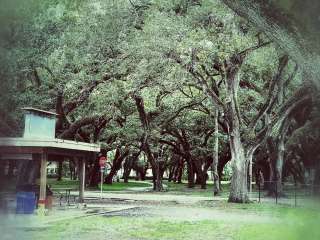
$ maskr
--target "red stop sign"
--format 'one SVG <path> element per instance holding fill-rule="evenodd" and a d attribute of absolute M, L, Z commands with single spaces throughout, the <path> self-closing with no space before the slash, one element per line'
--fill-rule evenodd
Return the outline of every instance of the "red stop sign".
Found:
<path fill-rule="evenodd" d="M 107 159 L 105 156 L 101 156 L 99 159 L 99 163 L 100 167 L 104 167 L 106 163 Z"/>

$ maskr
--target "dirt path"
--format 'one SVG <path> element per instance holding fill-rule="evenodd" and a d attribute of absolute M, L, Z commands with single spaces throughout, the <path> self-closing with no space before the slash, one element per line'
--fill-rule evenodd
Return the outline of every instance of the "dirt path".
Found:
<path fill-rule="evenodd" d="M 170 194 L 162 193 L 158 194 L 153 192 L 151 193 L 122 193 L 108 192 L 104 192 L 103 195 L 102 195 L 104 199 L 122 200 L 143 201 L 167 202 L 174 202 L 178 204 L 194 204 L 201 201 L 210 201 L 214 199 L 212 197 L 208 197 L 189 195 L 184 195 Z M 93 198 L 99 199 L 100 197 L 100 192 L 98 191 L 89 191 L 85 193 L 85 198 L 88 199 L 95 199 Z M 227 200 L 224 198 L 218 197 L 214 197 L 216 201 L 223 200 Z"/>

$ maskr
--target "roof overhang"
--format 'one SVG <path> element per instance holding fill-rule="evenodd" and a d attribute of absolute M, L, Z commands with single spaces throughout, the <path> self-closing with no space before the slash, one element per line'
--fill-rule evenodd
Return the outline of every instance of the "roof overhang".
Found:
<path fill-rule="evenodd" d="M 43 110 L 31 107 L 26 107 L 22 108 L 22 110 L 33 113 L 41 114 L 49 116 L 51 115 L 53 116 L 57 116 L 60 114 L 56 114 L 58 113 Z"/>
<path fill-rule="evenodd" d="M 90 152 L 100 152 L 100 145 L 98 144 L 79 142 L 67 140 L 59 139 L 39 139 L 17 138 L 0 138 L 0 147 L 4 148 L 7 147 L 11 147 L 9 148 L 15 147 L 19 148 L 24 147 L 33 148 L 31 147 L 40 148 L 52 148 L 64 150 L 68 151 L 69 150 L 83 151 Z"/>

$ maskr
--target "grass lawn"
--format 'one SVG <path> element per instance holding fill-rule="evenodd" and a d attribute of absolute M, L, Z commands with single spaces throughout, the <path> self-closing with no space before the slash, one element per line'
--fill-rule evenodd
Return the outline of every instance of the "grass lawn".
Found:
<path fill-rule="evenodd" d="M 219 206 L 217 210 L 226 215 L 236 212 L 241 217 L 245 216 L 248 212 L 257 214 L 257 222 L 240 221 L 233 217 L 228 220 L 206 220 L 195 221 L 189 220 L 173 219 L 154 216 L 145 216 L 125 217 L 121 216 L 110 217 L 96 216 L 55 223 L 43 231 L 34 232 L 32 237 L 35 239 L 45 238 L 46 239 L 111 239 L 138 239 L 179 240 L 190 239 L 205 240 L 207 239 L 234 240 L 315 240 L 320 239 L 320 229 L 318 225 L 320 221 L 320 216 L 319 212 L 306 209 L 296 209 L 272 205 L 256 204 L 248 204 L 246 205 L 225 203 L 221 209 Z M 268 216 L 273 217 L 270 221 L 264 222 L 258 221 L 261 216 Z"/>
<path fill-rule="evenodd" d="M 208 197 L 213 195 L 213 184 L 209 182 L 206 189 L 201 189 L 198 185 L 191 189 L 187 187 L 187 183 L 179 183 L 181 184 L 166 181 L 162 182 L 167 186 L 166 193 L 174 194 L 195 195 L 204 196 Z M 141 187 L 152 187 L 152 181 L 129 181 L 128 183 L 120 182 L 115 182 L 111 184 L 103 184 L 103 191 L 125 191 L 130 188 Z M 48 178 L 47 183 L 53 188 L 70 188 L 79 189 L 79 180 L 62 179 L 62 181 L 57 181 L 56 179 L 52 179 Z M 229 192 L 229 183 L 222 183 L 223 190 L 221 194 L 222 196 L 226 195 L 227 196 Z M 97 190 L 97 188 L 90 188 L 93 190 Z M 99 184 L 98 189 L 101 189 Z"/>
<path fill-rule="evenodd" d="M 179 183 L 181 184 L 170 182 L 164 181 L 164 185 L 165 184 L 168 186 L 167 191 L 171 194 L 175 194 L 194 195 L 208 197 L 214 196 L 213 195 L 213 183 L 208 182 L 206 188 L 207 189 L 201 189 L 200 186 L 196 185 L 195 187 L 190 189 L 190 188 L 187 187 L 187 183 Z M 222 187 L 223 191 L 221 192 L 221 196 L 228 196 L 230 184 L 227 182 L 222 182 Z"/>
<path fill-rule="evenodd" d="M 79 181 L 77 180 L 63 179 L 60 181 L 58 181 L 54 178 L 48 178 L 47 180 L 47 184 L 53 188 L 67 188 L 78 189 L 79 187 Z"/>
<path fill-rule="evenodd" d="M 152 187 L 152 185 L 148 182 L 130 182 L 126 183 L 122 182 L 114 182 L 111 184 L 103 184 L 103 191 L 123 191 L 127 190 L 131 188 L 142 187 Z M 100 189 L 100 183 L 98 188 Z"/>
<path fill-rule="evenodd" d="M 122 182 L 115 182 L 111 184 L 103 184 L 103 190 L 106 191 L 123 191 L 127 190 L 131 188 L 140 187 L 152 187 L 152 185 L 148 182 L 138 182 L 135 181 L 126 183 Z M 62 181 L 58 181 L 55 179 L 48 179 L 47 182 L 51 187 L 52 188 L 69 188 L 78 189 L 79 187 L 79 181 L 77 180 L 62 179 Z M 87 190 L 96 190 L 100 189 L 100 185 L 96 188 L 90 188 Z"/>
<path fill-rule="evenodd" d="M 237 240 L 249 240 L 253 239 L 258 240 L 301 240 L 299 239 L 308 240 L 313 240 L 320 239 L 320 230 L 319 226 L 320 218 L 320 212 L 315 210 L 300 208 L 294 208 L 280 207 L 272 205 L 256 204 L 252 206 L 259 206 L 253 211 L 257 211 L 263 214 L 272 214 L 278 216 L 279 222 L 264 223 L 248 224 L 243 225 L 237 232 Z"/>
<path fill-rule="evenodd" d="M 73 239 L 81 240 L 96 239 L 106 239 L 110 240 L 117 239 L 132 240 L 130 239 L 143 240 L 151 239 L 160 240 L 182 240 L 189 239 L 204 240 L 208 239 L 233 240 L 320 240 L 320 212 L 314 209 L 300 208 L 295 208 L 282 205 L 251 203 L 253 204 L 231 204 L 224 201 L 218 201 L 184 206 L 178 206 L 173 210 L 164 205 L 164 212 L 161 216 L 157 210 L 157 205 L 149 205 L 147 214 L 136 215 L 106 216 L 92 216 L 64 221 L 55 222 L 45 227 L 38 228 L 23 233 L 24 239 L 62 239 L 66 240 Z M 167 192 L 156 194 L 166 194 L 212 196 L 212 183 L 208 183 L 207 189 L 202 189 L 198 186 L 192 189 L 188 189 L 186 183 L 179 184 L 166 182 Z M 111 185 L 103 184 L 104 191 L 122 191 L 137 187 L 151 187 L 151 182 L 132 182 L 127 183 L 116 182 Z M 48 179 L 48 184 L 55 188 L 63 187 L 77 188 L 79 182 L 65 179 L 58 181 L 54 179 Z M 225 183 L 223 187 L 224 191 L 222 194 L 228 195 L 229 184 Z M 193 214 L 200 215 L 200 217 L 192 219 Z M 207 216 L 201 219 L 201 213 Z M 210 211 L 209 216 L 205 214 Z M 188 215 L 189 211 L 193 213 Z"/>

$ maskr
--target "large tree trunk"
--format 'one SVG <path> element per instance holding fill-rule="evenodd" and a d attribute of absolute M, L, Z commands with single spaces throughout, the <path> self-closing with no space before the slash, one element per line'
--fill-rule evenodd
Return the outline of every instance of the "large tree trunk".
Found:
<path fill-rule="evenodd" d="M 108 184 L 112 184 L 114 175 L 117 173 L 118 169 L 120 169 L 122 161 L 120 161 L 120 150 L 121 149 L 117 148 L 115 154 L 110 171 L 104 179 L 104 183 Z"/>
<path fill-rule="evenodd" d="M 284 122 L 283 122 L 280 130 L 280 134 L 278 137 L 277 155 L 276 170 L 276 177 L 277 190 L 280 196 L 283 195 L 282 180 L 284 162 L 285 146 L 285 137 L 287 134 L 287 133 L 289 126 L 289 120 L 284 120 Z"/>
<path fill-rule="evenodd" d="M 146 154 L 147 158 L 151 165 L 153 176 L 153 190 L 156 191 L 163 191 L 162 178 L 161 174 L 160 173 L 160 167 L 159 163 L 155 158 L 154 154 L 151 151 L 150 147 L 148 143 L 145 143 L 143 147 L 143 149 Z"/>
<path fill-rule="evenodd" d="M 148 165 L 142 164 L 144 165 L 139 164 L 138 158 L 141 153 L 141 148 L 140 151 L 133 154 L 132 155 L 130 158 L 130 160 L 125 162 L 126 166 L 126 170 L 125 168 L 126 174 L 126 178 L 128 178 L 132 168 L 134 170 L 136 171 L 136 180 L 140 180 L 143 181 L 145 180 L 146 172 L 148 168 Z M 143 155 L 144 159 L 144 163 L 145 161 L 145 155 Z"/>
<path fill-rule="evenodd" d="M 175 165 L 169 167 L 169 169 L 168 182 L 171 182 L 172 181 L 174 177 L 174 173 L 177 171 L 175 170 L 179 167 L 177 165 L 179 164 L 175 163 Z"/>
<path fill-rule="evenodd" d="M 283 195 L 282 180 L 282 176 L 284 161 L 284 141 L 279 141 L 278 145 L 278 149 L 276 165 L 276 184 L 277 196 L 281 196 Z"/>
<path fill-rule="evenodd" d="M 165 160 L 163 152 L 163 150 L 162 146 L 161 146 L 157 154 L 156 163 L 157 170 L 156 173 L 156 190 L 158 191 L 162 191 L 164 190 L 162 181 L 163 179 L 163 175 L 165 171 Z"/>
<path fill-rule="evenodd" d="M 130 174 L 132 169 L 131 167 L 127 167 L 129 168 L 125 168 L 124 171 L 123 175 L 124 183 L 128 183 Z"/>
<path fill-rule="evenodd" d="M 193 164 L 192 164 L 190 160 L 186 160 L 187 168 L 188 184 L 188 188 L 193 188 L 195 183 L 194 174 Z"/>
<path fill-rule="evenodd" d="M 133 158 L 132 157 L 128 157 L 128 159 L 127 157 L 124 163 L 124 167 L 123 178 L 125 183 L 128 183 L 128 181 L 132 168 L 133 163 L 131 162 L 133 162 Z"/>
<path fill-rule="evenodd" d="M 233 175 L 232 173 L 231 185 L 230 189 L 229 202 L 241 203 L 245 203 L 249 202 L 248 190 L 247 181 L 247 173 L 248 171 L 245 151 L 243 146 L 240 140 L 240 135 L 238 134 L 234 136 L 231 136 L 230 141 L 231 159 L 232 167 Z"/>
<path fill-rule="evenodd" d="M 208 170 L 211 165 L 211 157 L 209 160 L 208 159 L 203 167 L 203 165 L 200 159 L 196 160 L 197 159 L 193 159 L 194 163 L 194 167 L 197 177 L 196 184 L 199 184 L 201 187 L 201 189 L 206 189 L 207 173 Z"/>
<path fill-rule="evenodd" d="M 227 116 L 229 127 L 228 133 L 230 142 L 231 160 L 233 173 L 231 181 L 231 185 L 229 198 L 229 202 L 241 203 L 245 203 L 249 202 L 247 179 L 248 168 L 247 164 L 246 153 L 243 143 L 241 142 L 240 127 L 240 121 L 241 121 L 237 99 L 237 93 L 239 85 L 239 81 L 238 72 L 244 58 L 240 56 L 233 56 L 230 61 L 226 66 L 226 75 L 227 95 L 230 96 L 227 102 Z"/>
<path fill-rule="evenodd" d="M 181 183 L 182 182 L 182 178 L 184 167 L 184 162 L 182 157 L 179 161 L 178 167 L 175 173 L 174 181 L 178 183 Z"/>
<path fill-rule="evenodd" d="M 89 186 L 92 187 L 97 187 L 99 183 L 100 179 L 100 166 L 98 161 L 97 158 L 93 165 L 90 172 L 89 177 Z"/>
<path fill-rule="evenodd" d="M 176 133 L 179 140 L 183 149 L 183 155 L 187 164 L 187 168 L 188 184 L 188 188 L 193 188 L 195 185 L 195 175 L 196 171 L 192 157 L 191 151 L 191 147 L 188 141 L 187 135 L 185 130 L 183 129 L 181 129 L 181 134 L 177 131 Z"/>
<path fill-rule="evenodd" d="M 146 175 L 148 168 L 147 166 L 137 166 L 136 171 L 137 171 L 139 175 L 139 179 L 142 181 L 145 181 Z"/>
<path fill-rule="evenodd" d="M 201 159 L 194 159 L 193 157 L 192 161 L 194 172 L 196 178 L 195 179 L 195 184 L 197 185 L 201 185 L 203 181 L 202 166 Z"/>
<path fill-rule="evenodd" d="M 219 151 L 218 153 L 219 147 L 218 128 L 218 116 L 219 112 L 217 109 L 215 112 L 215 116 L 214 120 L 215 124 L 214 141 L 214 148 L 213 159 L 211 167 L 212 174 L 213 180 L 214 190 L 213 188 L 214 194 L 215 196 L 220 194 L 220 181 L 218 172 L 219 156 Z"/>
<path fill-rule="evenodd" d="M 268 191 L 267 195 L 272 197 L 276 196 L 280 196 L 282 192 L 281 180 L 282 178 L 282 171 L 283 161 L 280 160 L 280 163 L 278 160 L 278 155 L 276 150 L 276 146 L 274 146 L 274 143 L 268 143 L 269 147 L 270 157 L 269 167 L 270 169 L 269 182 L 267 187 Z"/>
<path fill-rule="evenodd" d="M 108 184 L 112 184 L 112 180 L 115 175 L 116 175 L 118 171 L 121 167 L 123 160 L 128 156 L 129 152 L 128 148 L 127 150 L 126 148 L 122 154 L 119 148 L 116 151 L 115 158 L 114 158 L 112 166 L 110 171 L 108 175 L 105 177 L 104 182 Z"/>
<path fill-rule="evenodd" d="M 285 136 L 286 136 L 289 125 L 289 120 L 284 120 L 281 125 L 280 129 L 279 130 L 278 136 L 274 139 L 270 137 L 268 140 L 268 147 L 269 147 L 271 163 L 275 166 L 274 167 L 275 172 L 273 176 L 274 178 L 271 183 L 271 188 L 269 188 L 269 192 L 268 195 L 274 196 L 274 195 L 278 196 L 282 196 L 283 194 L 282 183 L 282 175 L 284 163 L 285 145 Z"/>
<path fill-rule="evenodd" d="M 155 190 L 158 191 L 162 191 L 164 190 L 162 181 L 164 172 L 164 162 L 162 161 L 157 161 L 157 169 L 158 167 L 156 174 L 157 174 L 156 181 L 156 185 Z"/>
<path fill-rule="evenodd" d="M 142 137 L 141 144 L 141 148 L 145 153 L 150 164 L 152 168 L 153 176 L 153 189 L 156 191 L 163 191 L 162 178 L 160 175 L 159 163 L 156 160 L 154 155 L 151 150 L 151 148 L 149 142 L 150 128 L 149 123 L 149 119 L 148 115 L 145 110 L 144 106 L 144 102 L 142 97 L 134 94 L 133 99 L 134 99 L 136 104 L 137 110 L 139 114 L 140 121 L 142 125 L 144 133 Z"/>
<path fill-rule="evenodd" d="M 164 190 L 163 187 L 162 181 L 162 177 L 161 172 L 158 166 L 158 164 L 156 164 L 156 165 L 152 167 L 153 179 L 153 189 L 154 191 L 158 191 L 159 192 Z"/>

